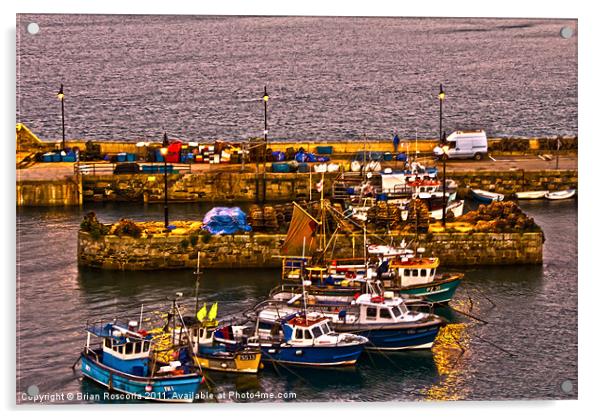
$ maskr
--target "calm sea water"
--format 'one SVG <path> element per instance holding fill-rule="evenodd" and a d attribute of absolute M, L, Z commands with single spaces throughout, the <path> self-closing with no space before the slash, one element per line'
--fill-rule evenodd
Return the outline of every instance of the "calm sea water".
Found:
<path fill-rule="evenodd" d="M 188 140 L 241 139 L 263 135 L 263 86 L 268 85 L 270 138 L 283 140 L 336 139 L 388 138 L 395 129 L 404 137 L 436 138 L 438 131 L 438 87 L 443 82 L 446 92 L 444 128 L 448 133 L 456 129 L 479 128 L 494 136 L 577 135 L 577 35 L 565 40 L 558 34 L 565 25 L 577 30 L 577 20 L 381 18 L 249 17 L 79 15 L 19 15 L 17 25 L 17 120 L 26 124 L 42 138 L 57 139 L 61 137 L 60 105 L 55 95 L 61 83 L 65 84 L 66 133 L 68 138 L 123 140 L 161 140 L 164 130 L 172 137 Z M 25 29 L 28 22 L 38 22 L 41 29 L 37 35 L 29 35 Z"/>
<path fill-rule="evenodd" d="M 439 311 L 452 322 L 443 329 L 433 350 L 363 357 L 357 367 L 329 372 L 299 369 L 267 368 L 256 376 L 239 376 L 210 373 L 218 392 L 295 392 L 297 401 L 335 401 L 560 399 L 577 397 L 577 203 L 570 201 L 525 203 L 520 205 L 543 227 L 545 233 L 544 262 L 542 266 L 519 266 L 470 269 L 451 306 L 485 320 L 485 324 L 445 308 Z M 162 206 L 124 205 L 89 205 L 82 209 L 19 209 L 17 215 L 17 400 L 30 385 L 37 385 L 43 394 L 82 392 L 87 395 L 100 395 L 103 390 L 70 369 L 85 341 L 82 329 L 86 319 L 131 309 L 136 312 L 141 305 L 182 292 L 186 301 L 192 301 L 195 277 L 188 270 L 144 273 L 78 269 L 76 262 L 76 235 L 83 213 L 93 209 L 104 223 L 114 221 L 124 216 L 139 220 L 161 220 Z M 278 270 L 253 270 L 207 270 L 202 278 L 201 293 L 206 302 L 220 301 L 220 317 L 257 303 L 278 281 Z M 171 206 L 173 219 L 200 219 L 208 207 L 194 204 Z M 571 393 L 563 393 L 560 383 L 570 379 L 574 386 Z"/>

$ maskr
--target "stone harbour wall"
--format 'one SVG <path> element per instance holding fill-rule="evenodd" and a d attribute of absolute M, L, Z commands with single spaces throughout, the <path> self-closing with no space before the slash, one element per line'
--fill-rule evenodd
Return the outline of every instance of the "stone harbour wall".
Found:
<path fill-rule="evenodd" d="M 169 202 L 253 202 L 264 196 L 264 174 L 228 172 L 206 172 L 208 173 L 174 174 L 168 176 Z M 87 175 L 83 177 L 83 202 L 120 201 L 161 202 L 164 198 L 164 177 L 161 173 L 157 175 L 141 174 L 122 175 Z M 311 187 L 312 199 L 319 196 L 315 185 L 321 179 L 321 175 L 313 173 L 310 179 L 309 173 L 265 173 L 265 201 L 288 201 L 298 199 L 308 199 Z M 325 191 L 330 191 L 332 183 L 338 174 L 325 174 Z"/>
<path fill-rule="evenodd" d="M 168 176 L 169 198 L 170 202 L 253 202 L 264 196 L 264 174 L 229 172 L 205 172 L 207 173 L 173 174 Z M 447 175 L 459 183 L 459 195 L 464 197 L 470 188 L 482 189 L 502 193 L 507 195 L 526 190 L 559 190 L 577 187 L 578 179 L 577 170 L 553 170 L 531 171 L 514 170 L 500 171 L 455 171 L 450 170 Z M 164 180 L 163 175 L 134 174 L 124 175 L 85 175 L 82 182 L 83 202 L 129 201 L 138 202 L 159 202 L 163 200 Z M 265 173 L 265 200 L 269 202 L 309 199 L 311 188 L 312 199 L 320 196 L 315 185 L 321 178 L 321 174 L 297 173 Z M 329 196 L 338 173 L 327 173 L 325 177 L 325 195 Z"/>
<path fill-rule="evenodd" d="M 83 197 L 80 184 L 77 179 L 72 178 L 57 180 L 28 180 L 18 181 L 16 185 L 16 196 L 17 206 L 62 206 L 81 205 Z"/>
<path fill-rule="evenodd" d="M 469 189 L 480 189 L 510 195 L 517 192 L 525 191 L 548 190 L 552 191 L 577 188 L 578 184 L 578 170 L 548 170 L 526 171 L 522 170 L 492 171 L 457 171 L 449 170 L 447 175 L 458 183 L 459 189 L 458 194 L 463 197 L 468 193 Z"/>
<path fill-rule="evenodd" d="M 281 266 L 280 248 L 285 236 L 280 234 L 242 234 L 218 236 L 210 236 L 206 242 L 199 235 L 199 240 L 193 245 L 188 235 L 161 234 L 148 238 L 134 238 L 126 236 L 105 235 L 96 240 L 88 232 L 80 231 L 78 235 L 78 262 L 80 266 L 117 270 L 193 269 L 197 262 L 197 251 L 201 256 L 201 268 L 257 268 Z M 543 238 L 542 232 L 516 233 L 469 233 L 446 232 L 420 234 L 417 241 L 425 248 L 427 256 L 437 255 L 445 267 L 491 265 L 524 264 L 542 264 Z M 336 238 L 334 257 L 362 257 L 363 237 L 360 233 L 353 235 L 341 235 Z M 391 234 L 398 243 L 403 238 L 407 241 L 414 239 L 415 235 Z"/>

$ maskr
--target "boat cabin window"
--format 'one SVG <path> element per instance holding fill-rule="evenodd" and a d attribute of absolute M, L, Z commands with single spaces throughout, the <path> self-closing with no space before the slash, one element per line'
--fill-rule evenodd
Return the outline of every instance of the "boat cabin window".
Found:
<path fill-rule="evenodd" d="M 323 333 L 320 327 L 321 326 L 316 326 L 312 328 L 312 333 L 314 337 L 315 338 L 316 338 L 322 335 Z"/>
<path fill-rule="evenodd" d="M 401 316 L 402 312 L 400 308 L 397 306 L 393 306 L 392 309 L 393 314 L 396 318 L 397 317 Z"/>
<path fill-rule="evenodd" d="M 328 323 L 325 323 L 321 325 L 322 330 L 324 334 L 327 334 L 331 332 L 329 331 L 331 331 L 329 326 Z"/>
<path fill-rule="evenodd" d="M 418 275 L 418 269 L 413 269 L 412 272 L 412 276 L 413 276 L 417 277 Z"/>
<path fill-rule="evenodd" d="M 377 309 L 374 307 L 367 307 L 366 312 L 366 317 L 375 319 L 377 314 Z"/>
<path fill-rule="evenodd" d="M 410 269 L 404 269 L 404 276 L 410 276 Z"/>
<path fill-rule="evenodd" d="M 131 342 L 127 342 L 125 346 L 125 353 L 128 354 L 132 354 L 133 352 L 133 348 L 134 344 Z"/>
<path fill-rule="evenodd" d="M 148 352 L 150 347 L 150 342 L 148 341 L 144 341 L 143 344 L 143 352 Z"/>
<path fill-rule="evenodd" d="M 312 338 L 311 334 L 309 330 L 304 330 L 304 338 L 307 339 L 312 339 Z"/>
<path fill-rule="evenodd" d="M 379 313 L 381 318 L 389 319 L 391 318 L 391 314 L 388 308 L 381 308 Z"/>
<path fill-rule="evenodd" d="M 112 339 L 108 338 L 105 338 L 104 340 L 104 344 L 106 348 L 111 349 L 112 347 Z"/>
<path fill-rule="evenodd" d="M 425 269 L 421 269 L 420 274 L 423 277 L 427 276 L 427 270 Z"/>

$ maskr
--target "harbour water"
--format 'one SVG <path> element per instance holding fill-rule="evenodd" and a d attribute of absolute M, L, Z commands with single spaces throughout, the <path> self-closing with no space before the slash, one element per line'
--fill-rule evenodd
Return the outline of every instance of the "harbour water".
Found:
<path fill-rule="evenodd" d="M 391 138 L 394 129 L 404 138 L 436 138 L 438 131 L 438 87 L 443 82 L 446 92 L 444 130 L 485 129 L 490 136 L 530 136 L 577 135 L 577 20 L 493 19 L 254 17 L 75 15 L 19 15 L 17 25 L 17 122 L 23 122 L 42 138 L 61 139 L 61 115 L 56 93 L 63 82 L 65 86 L 65 121 L 67 138 L 105 140 L 160 141 L 165 130 L 171 137 L 186 140 L 244 139 L 263 135 L 263 107 L 260 99 L 265 84 L 268 88 L 270 140 L 343 140 L 368 138 Z M 27 23 L 38 22 L 41 31 L 36 35 L 26 33 Z M 567 25 L 576 34 L 567 40 L 560 36 L 560 30 Z"/>
<path fill-rule="evenodd" d="M 433 350 L 381 355 L 364 355 L 357 367 L 327 372 L 311 369 L 266 368 L 256 376 L 239 376 L 210 373 L 218 395 L 224 395 L 223 401 L 336 401 L 555 399 L 573 399 L 577 397 L 577 202 L 571 201 L 521 203 L 522 208 L 540 224 L 545 232 L 544 262 L 542 266 L 517 266 L 470 269 L 450 306 L 484 320 L 487 324 L 445 308 L 439 311 L 452 322 L 442 330 Z M 29 386 L 36 385 L 42 394 L 85 394 L 89 403 L 105 391 L 70 369 L 84 343 L 83 327 L 86 319 L 111 315 L 126 308 L 136 312 L 142 303 L 151 304 L 182 291 L 185 301 L 192 301 L 195 278 L 190 270 L 135 273 L 78 269 L 76 263 L 76 234 L 83 215 L 93 209 L 102 222 L 113 222 L 125 216 L 137 220 L 162 220 L 162 207 L 158 205 L 88 205 L 83 208 L 49 209 L 18 208 L 17 216 L 17 399 Z M 220 317 L 257 303 L 279 280 L 278 270 L 253 270 L 206 270 L 202 276 L 201 293 L 204 302 L 220 301 Z M 208 207 L 195 204 L 170 205 L 172 219 L 200 219 Z M 295 398 L 253 399 L 256 391 L 295 394 Z M 570 393 L 563 392 L 560 385 L 568 379 L 574 384 Z"/>

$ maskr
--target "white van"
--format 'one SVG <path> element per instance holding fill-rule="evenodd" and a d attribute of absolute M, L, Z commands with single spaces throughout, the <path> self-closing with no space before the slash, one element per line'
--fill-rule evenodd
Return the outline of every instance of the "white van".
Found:
<path fill-rule="evenodd" d="M 448 158 L 466 159 L 473 158 L 476 160 L 480 160 L 488 154 L 488 147 L 486 134 L 484 130 L 478 130 L 476 131 L 455 131 L 447 137 L 447 144 L 449 148 L 448 154 Z"/>

